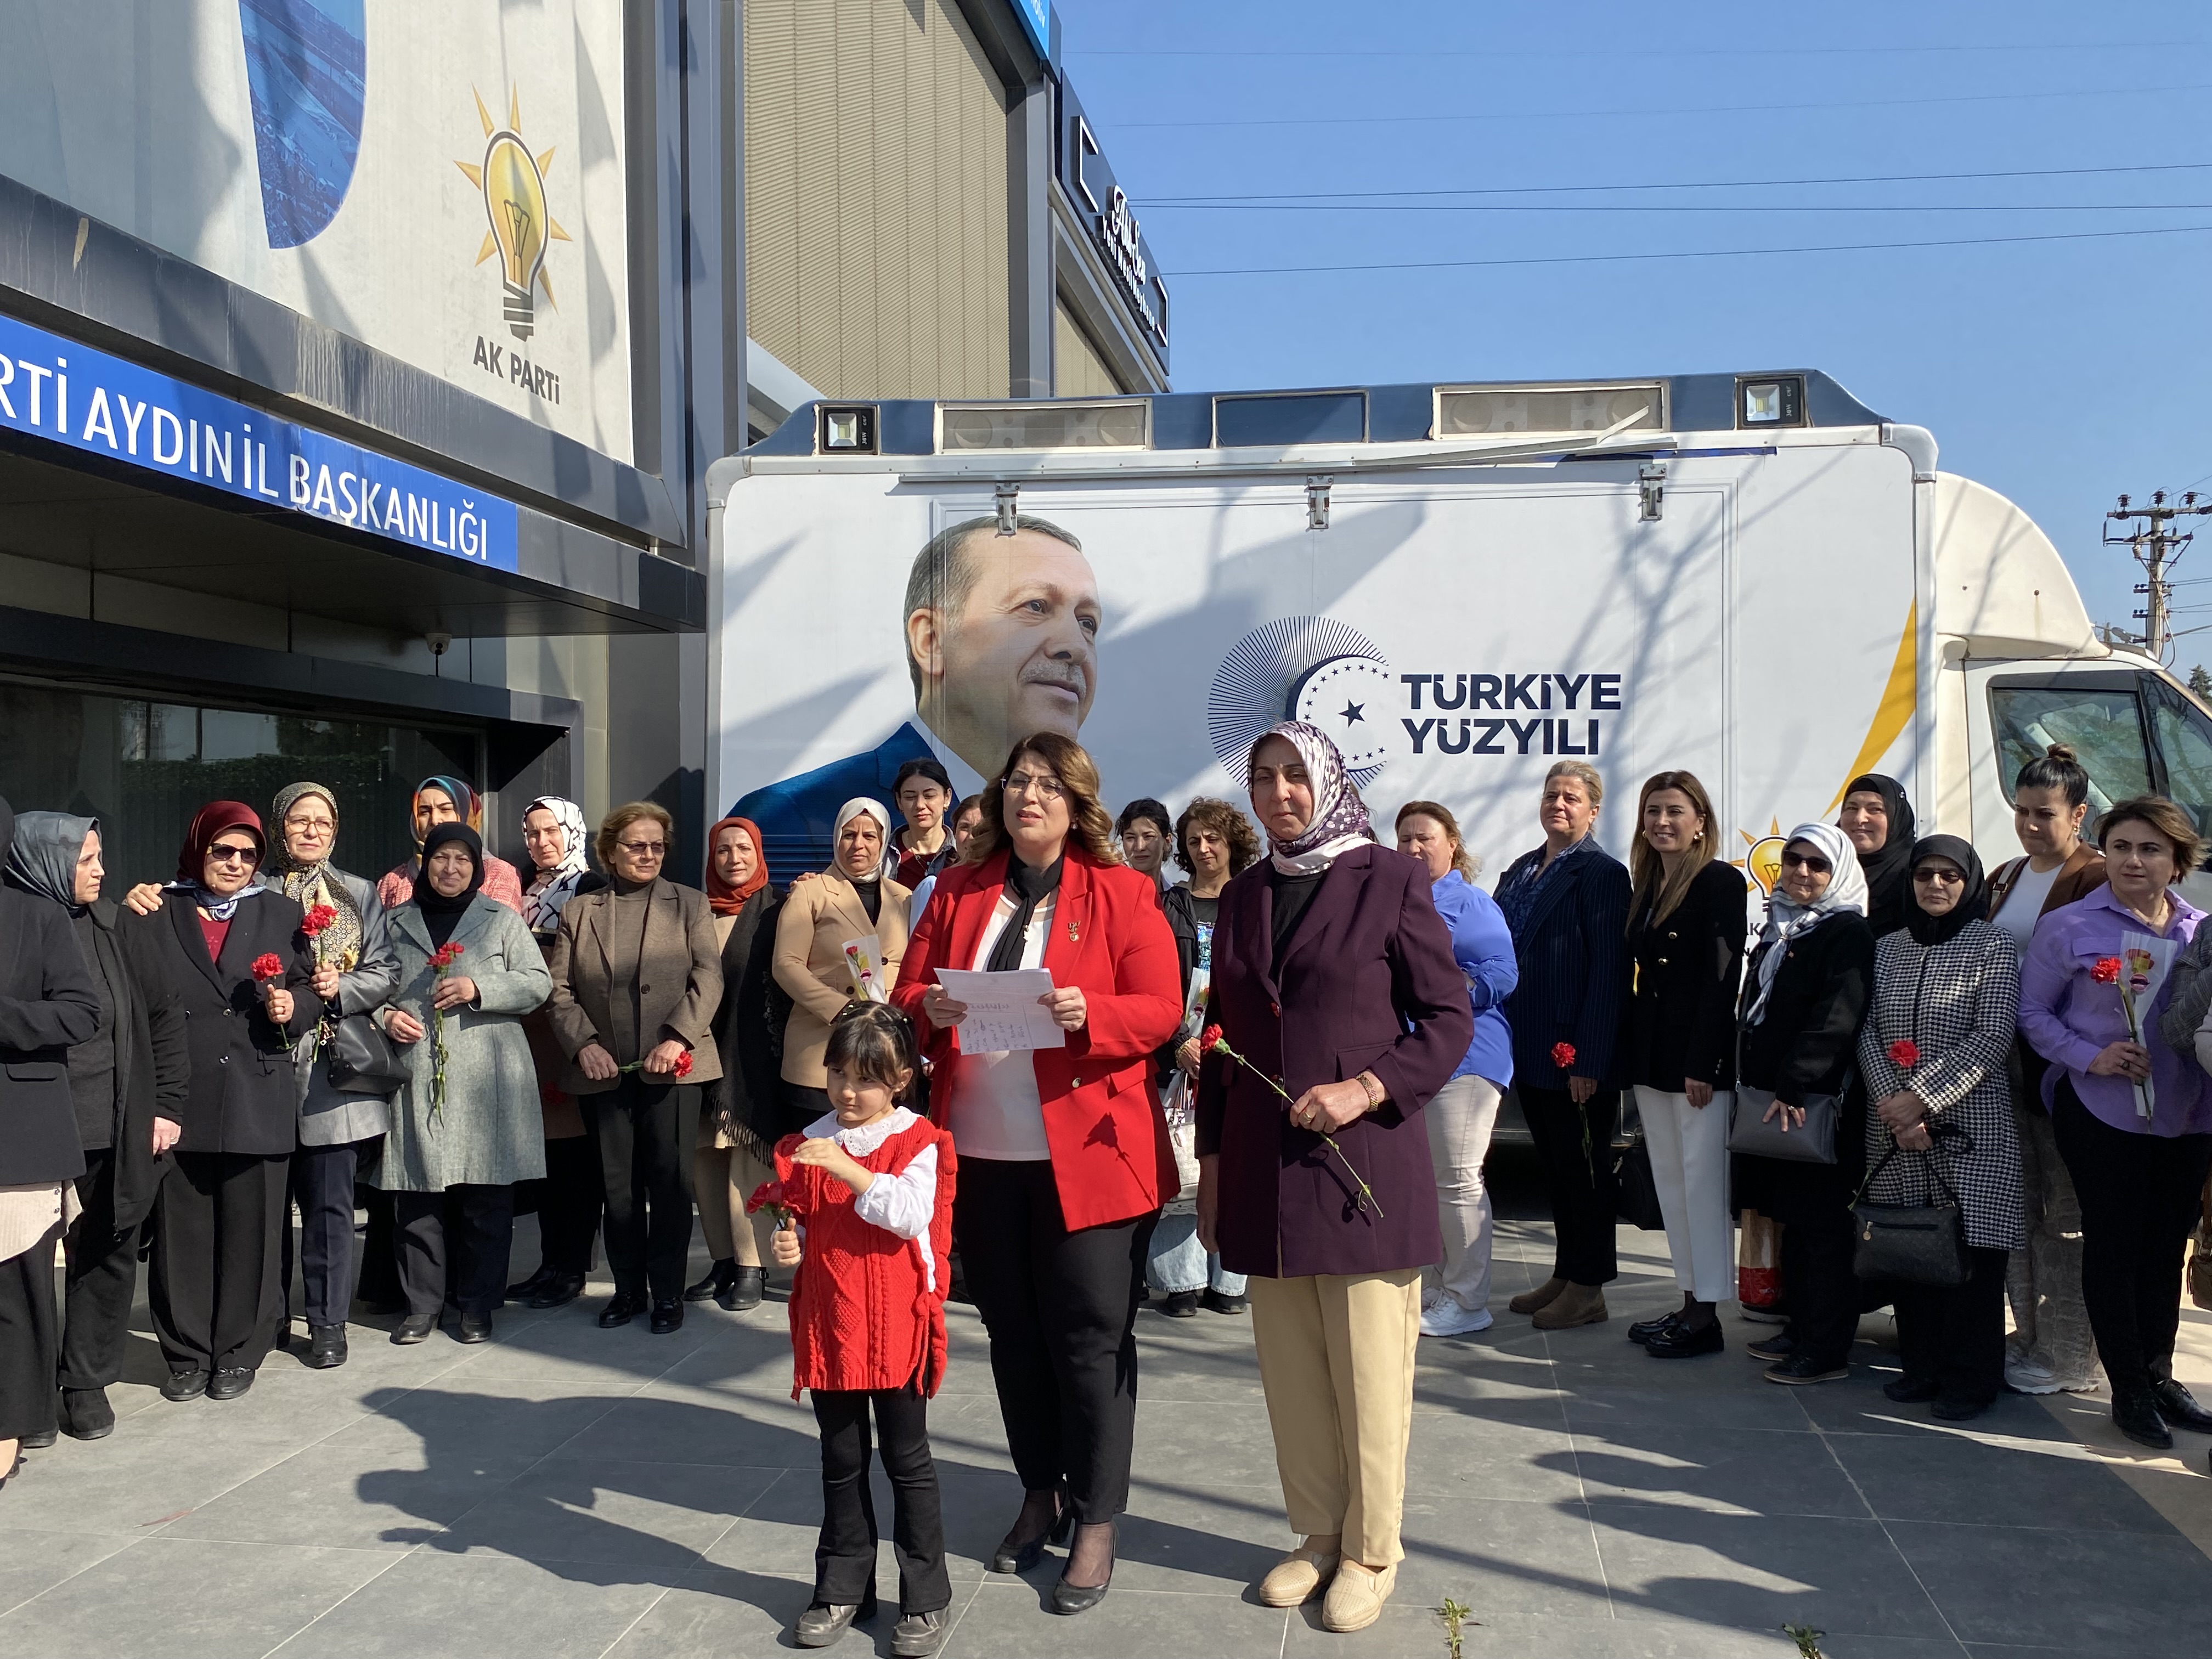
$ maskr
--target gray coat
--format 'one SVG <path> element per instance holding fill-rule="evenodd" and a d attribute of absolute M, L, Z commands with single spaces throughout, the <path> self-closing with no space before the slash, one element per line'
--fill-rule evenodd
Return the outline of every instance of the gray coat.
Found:
<path fill-rule="evenodd" d="M 413 1077 L 399 1091 L 374 1182 L 383 1190 L 429 1192 L 464 1184 L 506 1185 L 544 1176 L 544 1134 L 537 1075 L 521 1018 L 544 1003 L 552 983 L 538 947 L 519 914 L 478 893 L 450 937 L 464 951 L 453 973 L 472 979 L 479 994 L 475 1006 L 446 1011 L 446 1086 L 442 1107 L 433 1122 L 434 1023 L 429 1004 L 438 977 L 428 964 L 433 948 L 421 909 L 410 903 L 386 912 L 387 932 L 398 959 L 398 987 L 390 1006 L 407 1011 L 426 1028 L 424 1038 L 407 1048 Z"/>
<path fill-rule="evenodd" d="M 303 1146 L 343 1145 L 385 1133 L 391 1126 L 392 1105 L 388 1098 L 378 1095 L 342 1092 L 332 1086 L 319 1045 L 312 1039 L 299 1045 L 296 1057 L 301 1105 L 300 1139 Z M 332 1015 L 375 1014 L 391 998 L 399 981 L 399 965 L 389 936 L 387 915 L 373 884 L 363 878 L 331 868 L 326 875 L 343 888 L 362 916 L 362 941 L 360 960 L 355 970 L 339 975 L 339 995 Z"/>

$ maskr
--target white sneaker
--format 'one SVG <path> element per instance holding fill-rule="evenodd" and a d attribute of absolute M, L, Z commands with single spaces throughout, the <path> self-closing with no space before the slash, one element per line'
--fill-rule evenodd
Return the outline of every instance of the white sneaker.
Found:
<path fill-rule="evenodd" d="M 1487 1308 L 1471 1310 L 1464 1308 L 1451 1296 L 1444 1296 L 1432 1307 L 1424 1311 L 1420 1319 L 1420 1331 L 1422 1335 L 1443 1337 L 1475 1333 L 1489 1328 L 1495 1321 Z"/>
<path fill-rule="evenodd" d="M 2008 1357 L 2003 1365 L 2003 1379 L 2007 1385 L 2018 1393 L 2033 1395 L 2053 1395 L 2062 1391 L 2060 1380 L 2051 1368 L 2031 1357 Z"/>

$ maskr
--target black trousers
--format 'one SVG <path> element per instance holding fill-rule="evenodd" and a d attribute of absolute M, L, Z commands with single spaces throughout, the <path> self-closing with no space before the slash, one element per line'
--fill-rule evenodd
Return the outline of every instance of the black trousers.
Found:
<path fill-rule="evenodd" d="M 2152 1136 L 2114 1128 L 2089 1113 L 2066 1079 L 2058 1083 L 2053 1122 L 2055 1139 L 2080 1200 L 2083 1239 L 2082 1278 L 2084 1300 L 2096 1346 L 2115 1397 L 2143 1392 L 2172 1375 L 2186 1243 L 2198 1218 L 2201 1195 L 2212 1159 L 2212 1135 Z"/>
<path fill-rule="evenodd" d="M 1951 1288 L 1891 1281 L 1886 1286 L 1895 1310 L 1904 1376 L 1909 1381 L 1936 1382 L 1942 1401 L 1987 1407 L 2002 1390 L 2004 1353 L 2004 1286 L 2008 1250 L 1968 1248 L 1971 1276 L 1966 1284 Z"/>
<path fill-rule="evenodd" d="M 375 1187 L 363 1188 L 357 1195 L 368 1218 L 362 1246 L 356 1296 L 367 1304 L 386 1305 L 404 1300 L 398 1275 L 398 1249 L 394 1236 L 392 1194 Z"/>
<path fill-rule="evenodd" d="M 535 1212 L 538 1219 L 542 1265 L 568 1275 L 584 1276 L 590 1272 L 605 1196 L 596 1139 L 589 1131 L 583 1135 L 544 1141 L 546 1176 L 517 1185 L 517 1213 Z"/>
<path fill-rule="evenodd" d="M 993 1372 L 1012 1459 L 1025 1489 L 1042 1492 L 1066 1483 L 1076 1519 L 1087 1523 L 1109 1522 L 1127 1508 L 1137 1398 L 1137 1354 L 1133 1331 L 1156 1213 L 1071 1232 L 1064 1224 L 1051 1163 L 975 1159 L 962 1161 L 953 1219 L 969 1289 L 988 1328 Z"/>
<path fill-rule="evenodd" d="M 283 1308 L 280 1235 L 285 1223 L 289 1155 L 177 1152 L 157 1200 L 149 1301 L 156 1334 L 171 1370 L 257 1369 L 272 1345 Z"/>
<path fill-rule="evenodd" d="M 69 1389 L 100 1389 L 119 1380 L 137 1281 L 138 1227 L 118 1232 L 115 1222 L 114 1199 L 115 1149 L 107 1146 L 86 1152 L 87 1170 L 75 1183 L 82 1212 L 64 1238 L 65 1320 L 59 1353 L 58 1385 Z"/>
<path fill-rule="evenodd" d="M 604 1176 L 605 1249 L 617 1290 L 633 1294 L 648 1291 L 656 1301 L 679 1300 L 684 1288 L 694 1212 L 688 1176 L 699 1109 L 696 1086 L 649 1082 L 639 1073 L 623 1076 L 615 1091 L 583 1097 L 584 1111 L 596 1137 Z"/>
<path fill-rule="evenodd" d="M 1840 1196 L 1829 1202 L 1792 1208 L 1781 1232 L 1780 1265 L 1790 1318 L 1787 1328 L 1797 1353 L 1808 1353 L 1831 1367 L 1844 1364 L 1856 1336 L 1861 1309 L 1860 1286 L 1854 1270 L 1855 1240 L 1852 1213 Z"/>
<path fill-rule="evenodd" d="M 949 1607 L 951 1594 L 945 1551 L 939 1490 L 927 1430 L 927 1401 L 915 1384 L 896 1391 L 811 1391 L 811 1401 L 821 1433 L 824 1514 L 817 1548 L 816 1601 L 846 1607 L 863 1601 L 873 1587 L 878 1538 L 869 1474 L 871 1444 L 869 1417 L 872 1407 L 878 1446 L 894 1493 L 893 1547 L 900 1573 L 902 1613 L 932 1612 Z"/>
<path fill-rule="evenodd" d="M 1617 1279 L 1612 1142 L 1620 1108 L 1620 1091 L 1601 1090 L 1579 1108 L 1567 1091 L 1516 1087 L 1517 1097 L 1546 1174 L 1555 1230 L 1555 1256 L 1552 1276 L 1583 1285 L 1601 1285 Z"/>
<path fill-rule="evenodd" d="M 0 1440 L 12 1440 L 54 1430 L 58 1420 L 55 1380 L 59 1334 L 52 1280 L 58 1227 L 24 1253 L 0 1262 Z"/>
<path fill-rule="evenodd" d="M 511 1185 L 457 1185 L 439 1192 L 397 1192 L 392 1194 L 398 1274 L 410 1316 L 437 1316 L 444 1306 L 449 1285 L 463 1313 L 487 1313 L 501 1304 L 507 1279 L 514 1226 L 514 1188 Z"/>
<path fill-rule="evenodd" d="M 301 1217 L 298 1251 L 306 1323 L 312 1328 L 345 1323 L 353 1301 L 359 1257 L 355 1222 L 356 1176 L 362 1159 L 375 1152 L 381 1136 L 355 1142 L 300 1147 L 291 1157 L 289 1173 L 289 1193 Z M 285 1319 L 293 1314 L 291 1287 L 294 1245 L 289 1224 L 281 1231 Z"/>

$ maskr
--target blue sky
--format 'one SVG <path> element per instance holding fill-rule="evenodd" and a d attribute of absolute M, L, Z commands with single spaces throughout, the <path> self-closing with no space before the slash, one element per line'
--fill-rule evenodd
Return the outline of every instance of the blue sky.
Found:
<path fill-rule="evenodd" d="M 1595 0 L 1570 7 L 1290 0 L 1060 0 L 1064 66 L 1091 113 L 1174 294 L 1173 381 L 1179 389 L 1820 368 L 1887 416 L 1933 430 L 1945 465 L 2020 502 L 2065 554 L 2094 618 L 2120 621 L 2141 602 L 2127 553 L 2097 544 L 2117 494 L 2212 487 L 2212 233 L 1788 255 L 1317 274 L 1181 275 L 1212 270 L 2034 236 L 2212 225 L 2212 9 L 2173 0 L 1828 6 L 1711 3 L 1669 9 Z M 1474 211 L 1368 203 L 1260 209 L 1174 206 L 1163 198 L 2150 167 L 2180 170 L 1737 189 L 1442 198 L 1483 204 Z M 2179 590 L 2179 628 L 2211 623 L 2211 584 Z M 2177 641 L 2177 663 L 2212 662 L 2211 631 Z M 2179 574 L 2212 577 L 2212 525 Z"/>

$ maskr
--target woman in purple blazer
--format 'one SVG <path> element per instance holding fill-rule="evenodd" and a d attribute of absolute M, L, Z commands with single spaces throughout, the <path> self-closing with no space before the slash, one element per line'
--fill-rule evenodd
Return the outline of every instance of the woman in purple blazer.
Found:
<path fill-rule="evenodd" d="M 1333 1632 L 1371 1625 L 1395 1584 L 1422 1271 L 1442 1257 L 1436 1188 L 1422 1107 L 1450 1077 L 1474 1037 L 1471 1004 L 1423 863 L 1376 844 L 1365 807 L 1328 738 L 1304 723 L 1283 722 L 1256 742 L 1249 757 L 1252 810 L 1270 840 L 1271 856 L 1231 881 L 1219 901 L 1209 1018 L 1236 1059 L 1216 1048 L 1202 1060 L 1197 1118 L 1199 1233 L 1228 1271 L 1248 1274 L 1255 1341 L 1290 1521 L 1304 1541 L 1267 1575 L 1257 1593 L 1267 1606 L 1294 1607 L 1328 1588 L 1322 1622 Z"/>

